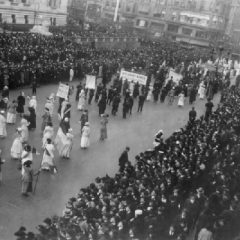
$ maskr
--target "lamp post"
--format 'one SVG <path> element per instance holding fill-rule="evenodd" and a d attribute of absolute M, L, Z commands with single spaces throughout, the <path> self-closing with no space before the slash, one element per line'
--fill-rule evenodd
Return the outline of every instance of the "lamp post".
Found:
<path fill-rule="evenodd" d="M 115 11 L 114 15 L 114 19 L 113 19 L 115 23 L 117 21 L 118 13 L 120 2 L 120 0 L 117 0 Z"/>

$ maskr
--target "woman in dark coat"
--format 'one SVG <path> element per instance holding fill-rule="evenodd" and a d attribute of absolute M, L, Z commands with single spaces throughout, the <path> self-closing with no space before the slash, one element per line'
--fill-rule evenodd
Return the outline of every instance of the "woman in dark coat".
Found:
<path fill-rule="evenodd" d="M 102 97 L 98 104 L 99 110 L 99 116 L 101 116 L 101 114 L 104 114 L 106 108 L 107 100 L 105 97 Z"/>
<path fill-rule="evenodd" d="M 195 102 L 196 100 L 197 90 L 193 87 L 190 91 L 189 100 L 189 104 L 191 104 Z"/>
<path fill-rule="evenodd" d="M 24 112 L 24 108 L 25 102 L 24 92 L 20 92 L 20 94 L 17 99 L 17 101 L 18 105 L 16 111 L 17 109 L 17 113 L 21 114 L 19 115 L 22 116 Z"/>
<path fill-rule="evenodd" d="M 30 114 L 26 116 L 29 123 L 30 123 L 28 127 L 29 130 L 33 130 L 36 129 L 36 116 L 35 109 L 33 107 L 29 107 L 28 109 Z"/>

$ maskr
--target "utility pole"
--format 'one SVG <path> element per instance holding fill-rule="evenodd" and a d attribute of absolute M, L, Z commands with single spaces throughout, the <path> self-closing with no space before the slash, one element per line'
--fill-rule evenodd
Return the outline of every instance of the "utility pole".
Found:
<path fill-rule="evenodd" d="M 114 15 L 114 19 L 113 19 L 115 23 L 117 21 L 118 13 L 120 2 L 120 0 L 117 0 L 115 11 Z"/>

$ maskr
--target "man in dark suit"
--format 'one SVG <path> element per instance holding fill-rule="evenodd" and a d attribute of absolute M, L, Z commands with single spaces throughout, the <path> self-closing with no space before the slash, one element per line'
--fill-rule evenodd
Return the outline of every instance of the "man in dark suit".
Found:
<path fill-rule="evenodd" d="M 190 123 L 194 123 L 194 122 L 196 119 L 197 113 L 194 107 L 193 106 L 191 111 L 190 109 L 189 116 L 189 121 Z"/>
<path fill-rule="evenodd" d="M 143 104 L 144 106 L 145 96 L 143 94 L 139 96 L 138 108 L 138 112 L 142 112 Z"/>
<path fill-rule="evenodd" d="M 126 163 L 129 162 L 128 155 L 128 151 L 129 153 L 130 149 L 131 148 L 127 147 L 126 148 L 121 155 L 119 159 L 119 163 L 120 171 L 121 172 L 123 171 Z"/>

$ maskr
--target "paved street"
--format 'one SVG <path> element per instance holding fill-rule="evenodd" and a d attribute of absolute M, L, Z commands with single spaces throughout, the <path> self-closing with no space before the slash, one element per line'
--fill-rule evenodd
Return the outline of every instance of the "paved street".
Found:
<path fill-rule="evenodd" d="M 17 169 L 17 162 L 10 159 L 10 150 L 13 139 L 13 135 L 18 124 L 14 126 L 7 126 L 8 135 L 7 139 L 0 140 L 0 147 L 3 151 L 2 157 L 7 161 L 2 167 L 3 175 L 3 183 L 0 187 L 0 239 L 5 240 L 10 240 L 14 239 L 13 234 L 20 226 L 26 226 L 28 230 L 36 231 L 35 227 L 39 224 L 47 217 L 56 214 L 60 215 L 69 197 L 76 195 L 79 189 L 88 185 L 98 176 L 103 176 L 106 174 L 113 176 L 118 169 L 118 157 L 127 145 L 131 148 L 129 155 L 133 162 L 136 154 L 152 146 L 153 138 L 154 134 L 160 129 L 164 129 L 164 137 L 168 136 L 174 131 L 185 124 L 188 118 L 188 113 L 191 107 L 188 104 L 188 99 L 185 107 L 180 109 L 175 102 L 173 106 L 166 104 L 146 102 L 142 113 L 137 113 L 137 101 L 135 100 L 132 116 L 126 120 L 122 119 L 122 107 L 118 113 L 118 116 L 114 117 L 110 116 L 108 127 L 108 139 L 104 142 L 98 142 L 99 138 L 100 120 L 98 116 L 98 109 L 95 103 L 89 106 L 89 119 L 91 130 L 91 144 L 89 150 L 84 150 L 80 149 L 80 125 L 78 122 L 80 115 L 75 102 L 75 92 L 72 98 L 71 125 L 75 135 L 73 148 L 70 160 L 59 159 L 56 151 L 55 158 L 59 172 L 56 176 L 52 177 L 47 173 L 43 172 L 40 174 L 36 194 L 27 198 L 21 197 L 21 188 L 20 173 Z M 42 153 L 41 148 L 41 138 L 40 134 L 41 118 L 45 104 L 45 100 L 52 92 L 57 92 L 57 85 L 48 85 L 37 88 L 37 98 L 38 102 L 37 113 L 37 128 L 34 132 L 30 132 L 30 144 L 35 147 Z M 195 106 L 199 116 L 203 114 L 205 101 L 197 100 Z M 37 170 L 40 165 L 42 154 L 40 156 L 35 156 L 33 168 Z M 58 127 L 58 121 L 56 113 L 57 104 L 55 110 L 54 120 L 55 134 Z M 19 91 L 13 91 L 10 95 L 10 100 L 18 96 Z M 31 93 L 31 89 L 23 89 L 26 95 Z M 218 95 L 214 100 L 216 106 L 219 99 Z M 108 107 L 106 112 L 110 113 L 110 108 Z"/>

